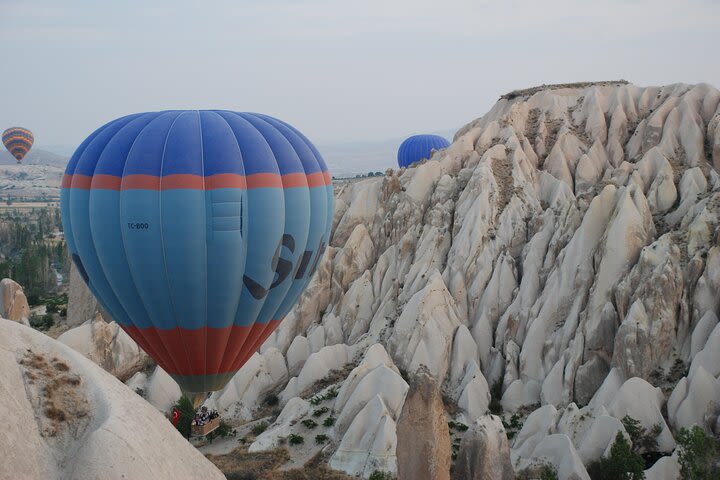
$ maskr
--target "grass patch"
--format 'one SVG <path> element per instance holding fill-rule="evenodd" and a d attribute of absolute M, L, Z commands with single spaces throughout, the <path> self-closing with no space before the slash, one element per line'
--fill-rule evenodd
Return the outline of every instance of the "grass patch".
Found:
<path fill-rule="evenodd" d="M 257 436 L 264 432 L 269 427 L 268 423 L 263 421 L 253 426 L 251 431 L 253 435 Z"/>

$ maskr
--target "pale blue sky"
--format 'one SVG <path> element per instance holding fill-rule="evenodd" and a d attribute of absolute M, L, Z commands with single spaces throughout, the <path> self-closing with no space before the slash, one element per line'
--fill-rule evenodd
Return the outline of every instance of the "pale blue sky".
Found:
<path fill-rule="evenodd" d="M 401 137 L 407 134 L 456 128 L 486 112 L 501 94 L 513 89 L 545 83 L 624 78 L 640 85 L 704 81 L 720 87 L 720 66 L 716 51 L 720 41 L 720 1 L 710 0 L 543 0 L 397 0 L 290 0 L 224 1 L 132 0 L 114 1 L 0 0 L 0 40 L 4 59 L 0 77 L 0 126 L 23 125 L 36 132 L 37 145 L 75 145 L 106 121 L 132 112 L 174 108 L 220 108 L 267 113 L 292 123 L 319 144 Z"/>

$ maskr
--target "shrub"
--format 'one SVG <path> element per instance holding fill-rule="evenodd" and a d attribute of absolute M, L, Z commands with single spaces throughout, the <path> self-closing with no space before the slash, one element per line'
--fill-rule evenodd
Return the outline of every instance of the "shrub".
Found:
<path fill-rule="evenodd" d="M 718 464 L 718 457 L 720 454 L 720 446 L 718 440 L 706 434 L 702 429 L 697 426 L 693 426 L 690 430 L 684 428 L 677 434 L 677 440 L 679 447 L 679 462 L 683 479 L 693 480 L 706 479 L 715 479 L 720 478 L 720 467 Z"/>
<path fill-rule="evenodd" d="M 330 438 L 326 435 L 324 434 L 320 434 L 315 436 L 315 440 L 317 444 L 322 444 L 326 443 L 329 439 Z"/>
<path fill-rule="evenodd" d="M 494 383 L 490 391 L 491 395 L 491 400 L 489 404 L 488 408 L 492 414 L 499 415 L 503 414 L 503 409 L 500 402 L 502 395 L 502 379 L 500 379 Z"/>
<path fill-rule="evenodd" d="M 610 456 L 593 462 L 588 466 L 587 470 L 592 480 L 640 480 L 644 479 L 644 461 L 641 456 L 633 452 L 628 441 L 621 432 L 618 432 L 610 452 Z"/>
<path fill-rule="evenodd" d="M 326 407 L 321 407 L 321 408 L 314 410 L 312 414 L 315 417 L 319 417 L 328 412 L 330 408 Z"/>
<path fill-rule="evenodd" d="M 469 427 L 468 426 L 464 424 L 459 422 L 449 421 L 448 424 L 449 429 L 453 429 L 462 432 L 467 431 Z"/>
<path fill-rule="evenodd" d="M 318 425 L 314 420 L 310 419 L 305 419 L 300 422 L 307 428 L 310 429 L 314 429 Z"/>
<path fill-rule="evenodd" d="M 269 425 L 265 422 L 260 422 L 252 427 L 252 431 L 253 435 L 257 436 L 264 432 L 268 427 Z"/>
<path fill-rule="evenodd" d="M 511 416 L 509 422 L 506 422 L 504 418 L 502 418 L 502 422 L 505 429 L 507 437 L 509 440 L 513 439 L 516 434 L 521 430 L 523 425 L 521 421 L 520 422 L 521 417 L 516 413 Z"/>
<path fill-rule="evenodd" d="M 540 468 L 539 473 L 538 471 L 540 480 L 558 480 L 558 475 L 556 469 L 551 465 L 545 464 Z"/>
<path fill-rule="evenodd" d="M 39 316 L 31 316 L 29 320 L 30 326 L 36 329 L 41 331 L 45 331 L 52 327 L 54 324 L 53 316 L 51 314 L 47 314 L 41 317 Z"/>
<path fill-rule="evenodd" d="M 331 427 L 335 424 L 336 418 L 332 416 L 329 416 L 324 420 L 323 425 L 326 427 Z"/>
<path fill-rule="evenodd" d="M 207 434 L 206 438 L 212 443 L 213 439 L 220 437 L 234 436 L 236 433 L 229 424 L 221 420 L 218 428 L 211 432 Z"/>
<path fill-rule="evenodd" d="M 295 434 L 291 434 L 288 438 L 288 441 L 290 445 L 298 445 L 304 443 L 304 437 Z"/>
<path fill-rule="evenodd" d="M 375 470 L 370 476 L 368 480 L 395 480 L 395 477 L 391 474 L 387 472 Z"/>
<path fill-rule="evenodd" d="M 272 394 L 267 395 L 264 401 L 264 404 L 268 406 L 273 406 L 278 405 L 279 401 L 278 395 L 270 393 Z"/>

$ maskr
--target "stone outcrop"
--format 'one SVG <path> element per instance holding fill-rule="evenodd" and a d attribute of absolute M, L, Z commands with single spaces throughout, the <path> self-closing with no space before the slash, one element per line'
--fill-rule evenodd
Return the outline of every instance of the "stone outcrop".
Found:
<path fill-rule="evenodd" d="M 439 388 L 427 369 L 422 368 L 415 374 L 398 421 L 397 430 L 398 441 L 397 450 L 399 480 L 449 480 L 451 449 L 446 417 Z"/>
<path fill-rule="evenodd" d="M 492 415 L 480 417 L 464 434 L 460 446 L 452 478 L 454 480 L 515 480 L 515 474 L 510 459 L 510 450 L 505 430 L 499 417 Z"/>
<path fill-rule="evenodd" d="M 27 323 L 30 316 L 30 311 L 27 299 L 21 286 L 16 282 L 8 278 L 0 280 L 0 317 L 22 323 Z"/>

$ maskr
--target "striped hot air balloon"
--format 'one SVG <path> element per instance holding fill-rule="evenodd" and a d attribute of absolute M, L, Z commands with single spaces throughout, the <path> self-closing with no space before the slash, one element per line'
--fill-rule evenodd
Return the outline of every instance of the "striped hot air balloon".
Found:
<path fill-rule="evenodd" d="M 425 159 L 429 159 L 433 150 L 438 150 L 446 148 L 450 145 L 446 139 L 437 135 L 415 135 L 408 138 L 402 142 L 398 150 L 397 158 L 399 167 L 408 167 L 415 163 Z"/>
<path fill-rule="evenodd" d="M 327 244 L 333 216 L 333 191 L 329 172 L 321 156 L 309 140 L 290 125 L 265 115 L 224 111 L 168 111 L 132 115 L 115 120 L 97 130 L 82 143 L 68 163 L 61 193 L 62 219 L 72 260 L 102 305 L 132 338 L 176 380 L 184 392 L 204 392 L 221 389 L 268 337 L 294 305 L 316 269 Z"/>
<path fill-rule="evenodd" d="M 18 164 L 19 164 L 31 148 L 34 142 L 34 137 L 31 131 L 21 127 L 12 127 L 5 130 L 2 135 L 2 141 L 7 150 L 16 158 Z"/>

